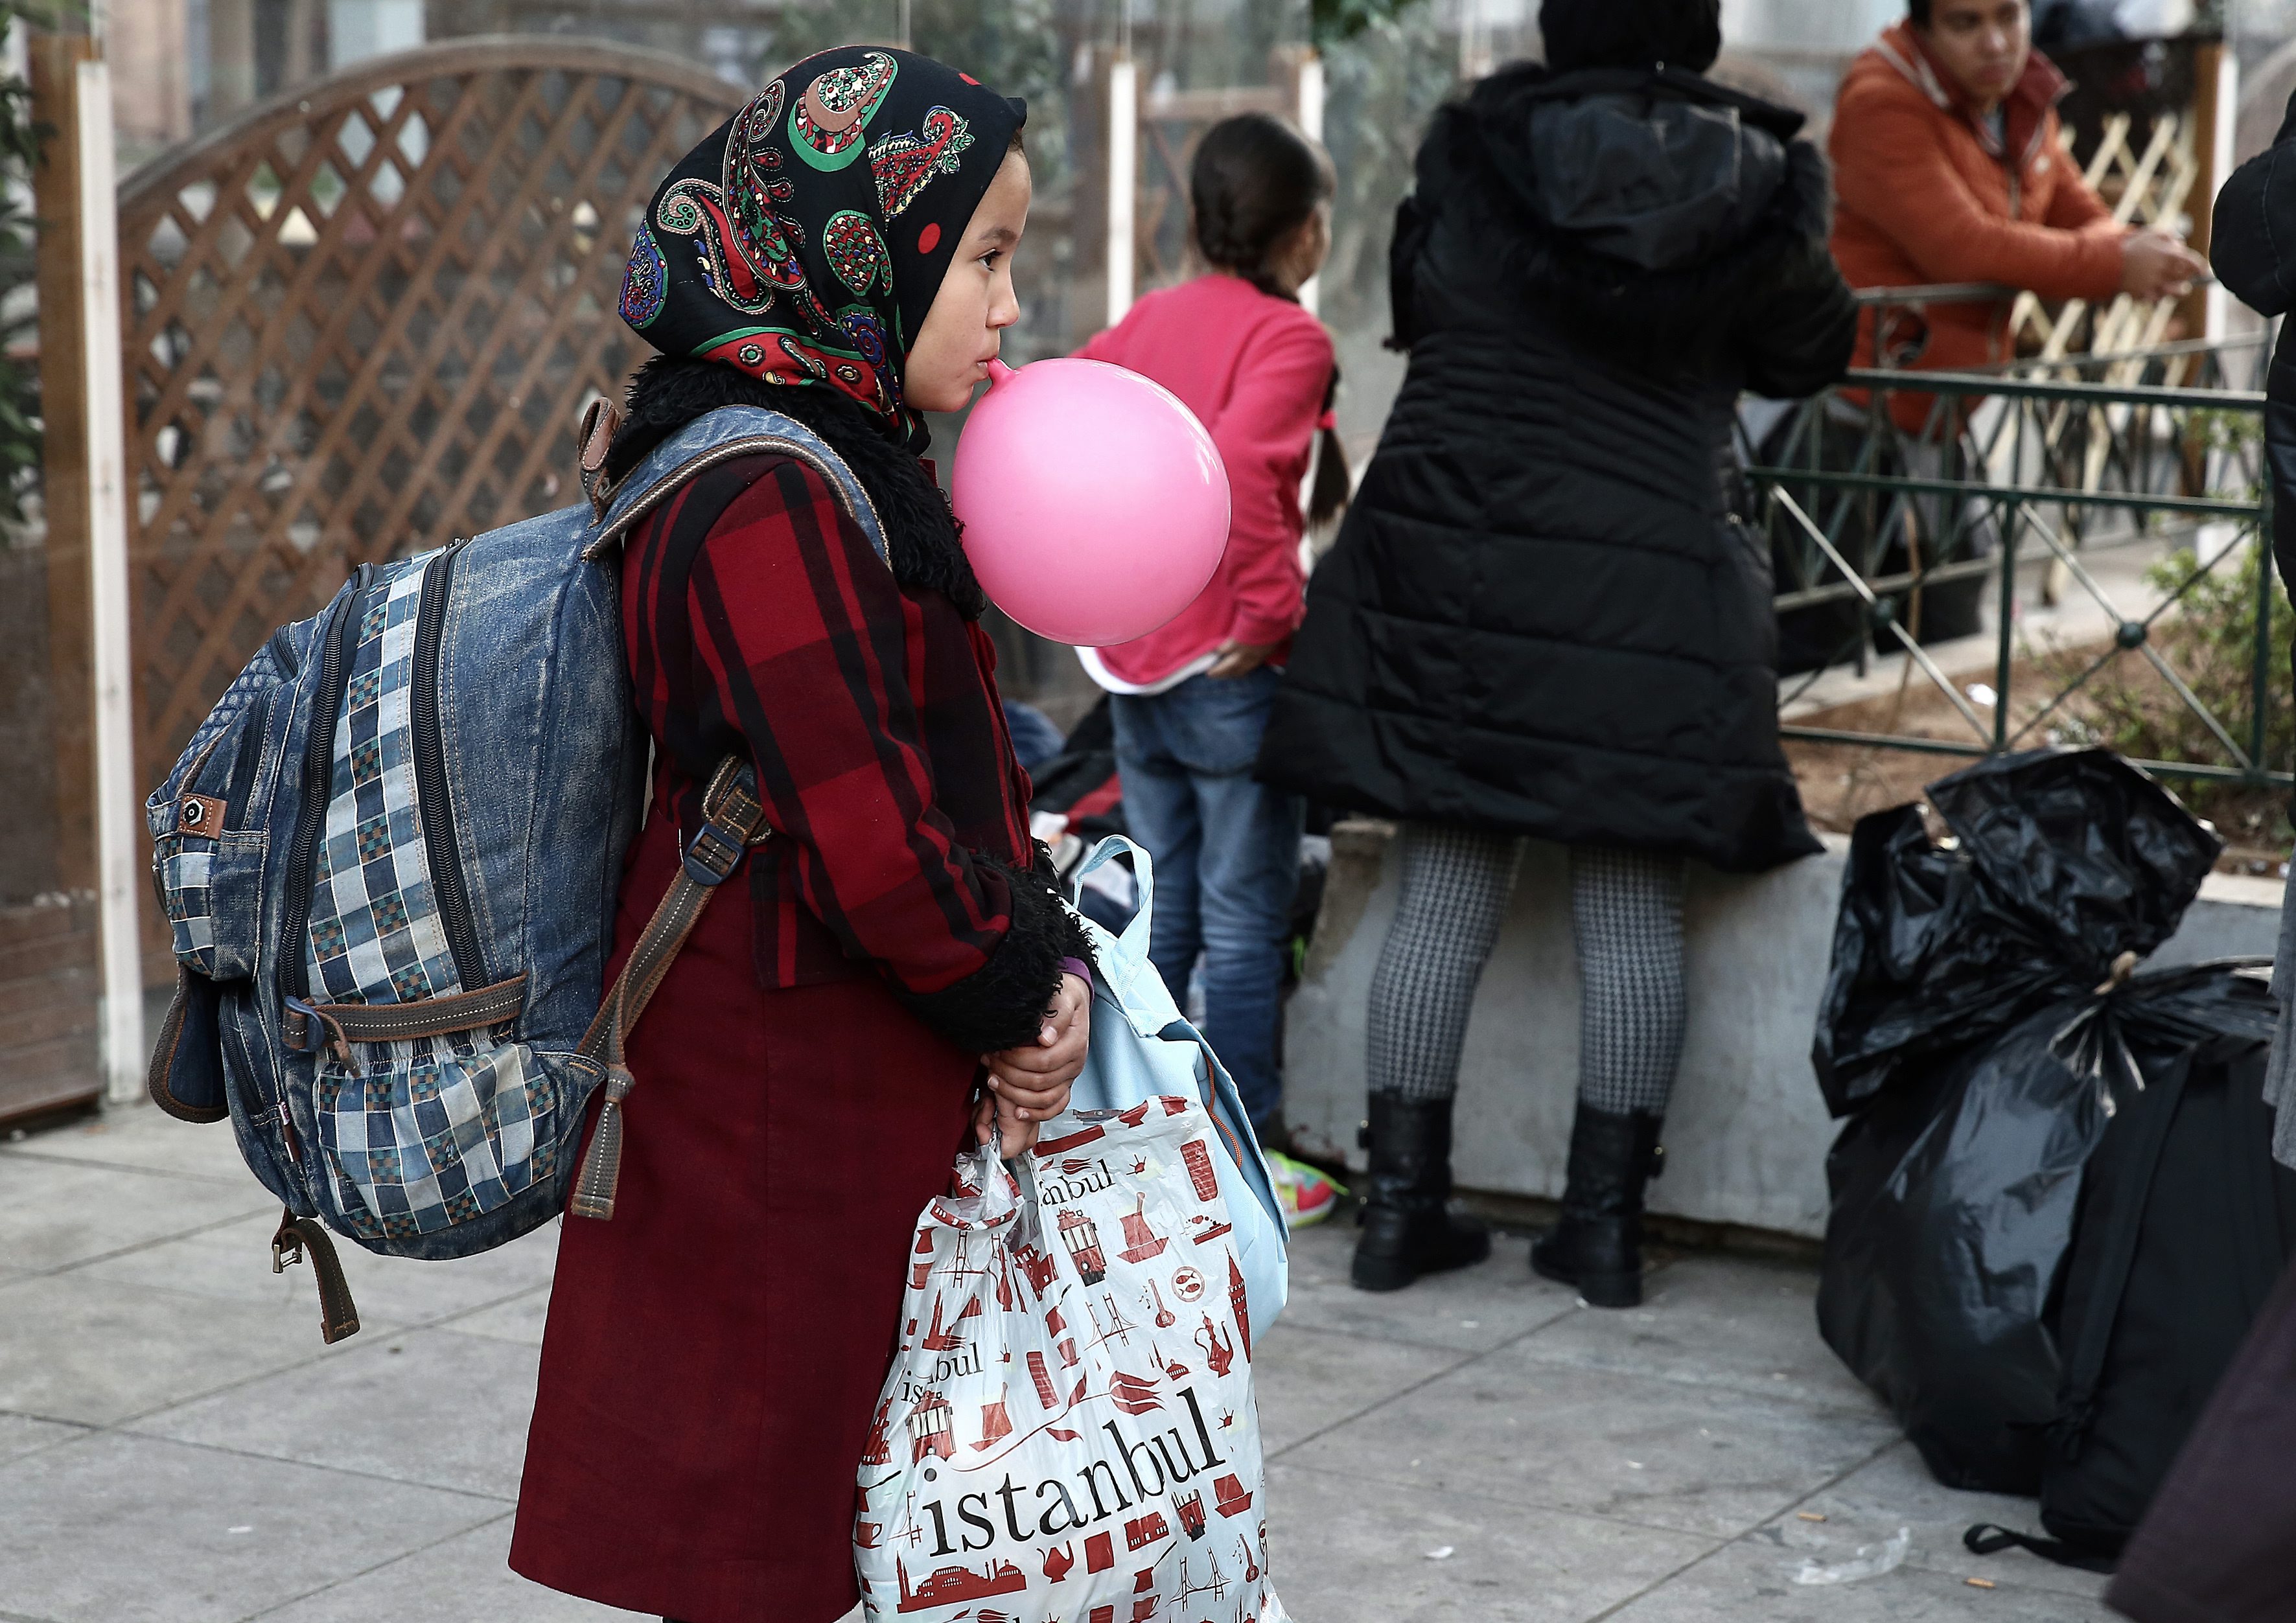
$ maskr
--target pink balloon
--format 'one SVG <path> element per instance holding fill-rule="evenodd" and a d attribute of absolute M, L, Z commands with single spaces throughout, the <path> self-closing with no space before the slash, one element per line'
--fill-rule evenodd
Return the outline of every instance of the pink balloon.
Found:
<path fill-rule="evenodd" d="M 1014 620 L 1053 641 L 1103 647 L 1130 641 L 1168 623 L 1198 596 L 1215 573 L 1226 545 L 1230 519 L 1228 479 L 1211 438 L 1193 414 L 1170 392 L 1136 373 L 1109 364 L 1072 358 L 1042 360 L 1017 371 L 992 361 L 990 389 L 973 406 L 958 442 L 952 470 L 952 501 L 974 571 L 987 594 Z"/>

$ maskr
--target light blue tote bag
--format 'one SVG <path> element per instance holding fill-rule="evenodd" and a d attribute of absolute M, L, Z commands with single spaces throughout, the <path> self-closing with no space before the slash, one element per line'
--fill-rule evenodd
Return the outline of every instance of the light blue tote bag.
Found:
<path fill-rule="evenodd" d="M 1121 836 L 1111 836 L 1089 855 L 1071 877 L 1071 903 L 1080 894 L 1084 877 L 1124 852 L 1133 855 L 1139 909 L 1119 937 L 1079 913 L 1077 916 L 1092 939 L 1100 972 L 1095 980 L 1090 1053 L 1072 1091 L 1071 1110 L 1124 1110 L 1157 1095 L 1179 1095 L 1200 1100 L 1212 1119 L 1224 1153 L 1214 1158 L 1218 1183 L 1234 1231 L 1231 1241 L 1242 1273 L 1254 1338 L 1276 1320 L 1288 1295 L 1287 1234 L 1278 1197 L 1234 1081 L 1196 1028 L 1181 1012 L 1148 956 L 1154 876 L 1150 855 Z"/>

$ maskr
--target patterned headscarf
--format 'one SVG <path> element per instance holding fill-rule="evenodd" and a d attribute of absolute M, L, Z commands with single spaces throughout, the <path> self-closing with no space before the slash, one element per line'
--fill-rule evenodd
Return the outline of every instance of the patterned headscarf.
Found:
<path fill-rule="evenodd" d="M 831 387 L 879 414 L 903 439 L 918 439 L 922 423 L 902 398 L 902 365 L 940 285 L 959 239 L 1026 118 L 1025 106 L 935 61 L 906 52 L 850 45 L 819 53 L 789 70 L 679 161 L 650 203 L 635 239 L 619 307 L 624 319 L 663 355 L 722 362 L 772 384 Z"/>

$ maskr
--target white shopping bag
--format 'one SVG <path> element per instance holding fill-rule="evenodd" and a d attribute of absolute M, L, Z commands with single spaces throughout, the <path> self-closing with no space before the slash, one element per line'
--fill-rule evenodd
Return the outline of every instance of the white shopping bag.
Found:
<path fill-rule="evenodd" d="M 1167 1094 L 1121 1111 L 1070 1111 L 1047 1121 L 1034 1152 L 1008 1168 L 990 1149 L 960 1161 L 952 1193 L 928 1205 L 916 1229 L 899 1348 L 883 1389 L 860 1472 L 855 1553 L 868 1618 L 935 1623 L 1286 1623 L 1268 1571 L 1260 1441 L 1250 1375 L 1253 1326 L 1215 1165 L 1214 1126 L 1197 1100 Z"/>

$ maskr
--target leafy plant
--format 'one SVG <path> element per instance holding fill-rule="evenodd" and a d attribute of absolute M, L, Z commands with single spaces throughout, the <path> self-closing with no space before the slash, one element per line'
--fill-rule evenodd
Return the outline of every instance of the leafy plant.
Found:
<path fill-rule="evenodd" d="M 1028 135 L 1030 159 L 1040 189 L 1055 181 L 1064 163 L 1060 118 L 1046 115 L 1066 104 L 1068 61 L 1055 0 L 911 0 L 908 18 L 911 49 L 970 72 L 1003 93 L 1028 100 L 1032 109 Z M 899 0 L 800 0 L 779 12 L 766 59 L 758 64 L 759 83 L 815 52 L 853 42 L 890 43 L 898 35 Z"/>
<path fill-rule="evenodd" d="M 30 209 L 30 177 L 42 142 L 53 132 L 35 121 L 29 83 L 12 74 L 0 74 L 0 521 L 13 526 L 24 521 L 23 501 L 37 483 L 43 453 L 37 365 L 35 223 Z M 0 30 L 55 23 L 60 8 L 45 0 L 0 0 Z"/>
<path fill-rule="evenodd" d="M 1351 40 L 1376 26 L 1394 23 L 1403 12 L 1423 6 L 1423 0 L 1311 0 L 1311 38 L 1319 49 L 1327 49 Z"/>
<path fill-rule="evenodd" d="M 2256 619 L 2260 587 L 2271 603 L 2270 648 L 2264 660 L 2264 766 L 2285 771 L 2296 758 L 2296 676 L 2292 676 L 2291 652 L 2296 618 L 2278 581 L 2259 578 L 2271 566 L 2267 547 L 2250 544 L 2206 570 L 2192 550 L 2181 549 L 2151 566 L 2146 582 L 2156 593 L 2177 597 L 2177 606 L 2152 624 L 2149 641 L 2205 709 L 2245 750 L 2251 742 L 2256 704 Z M 2059 714 L 2058 734 L 2068 742 L 2101 745 L 2137 759 L 2230 765 L 2220 740 L 2139 652 L 2128 649 L 2087 679 Z M 2220 781 L 2195 780 L 2174 784 L 2197 815 L 2213 819 L 2238 843 L 2285 847 L 2292 837 L 2284 794 Z M 2078 677 L 2095 655 L 2059 650 L 2040 659 L 2042 668 L 2059 689 Z"/>
<path fill-rule="evenodd" d="M 1458 87 L 1456 39 L 1446 35 L 1434 6 L 1408 0 L 1375 0 L 1351 9 L 1349 29 L 1324 48 L 1327 88 L 1325 137 L 1339 176 L 1332 251 L 1321 279 L 1323 316 L 1338 333 L 1357 336 L 1372 353 L 1390 328 L 1388 254 L 1397 202 L 1413 187 L 1413 163 L 1431 112 Z M 1320 30 L 1325 12 L 1321 3 L 1315 12 Z"/>

